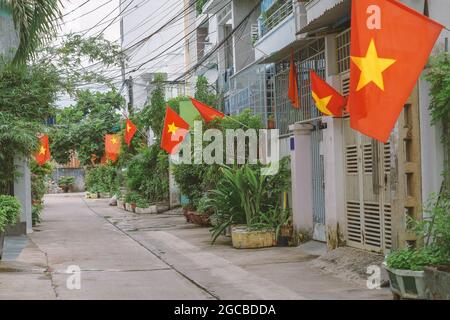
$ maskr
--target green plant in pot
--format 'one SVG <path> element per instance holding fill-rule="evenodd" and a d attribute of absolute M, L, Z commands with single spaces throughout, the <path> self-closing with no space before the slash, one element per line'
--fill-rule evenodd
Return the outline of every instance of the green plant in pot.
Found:
<path fill-rule="evenodd" d="M 238 167 L 222 167 L 221 172 L 223 177 L 215 189 L 211 190 L 208 194 L 208 206 L 215 211 L 211 217 L 214 222 L 212 233 L 213 242 L 231 226 L 244 225 L 240 228 L 244 231 L 272 232 L 275 239 L 275 232 L 285 223 L 281 217 L 283 212 L 275 208 L 281 208 L 281 194 L 289 188 L 289 171 L 287 165 L 287 160 L 280 161 L 280 169 L 277 175 L 267 176 L 261 174 L 261 166 L 257 165 L 245 165 Z"/>
<path fill-rule="evenodd" d="M 3 250 L 5 231 L 8 226 L 12 226 L 16 224 L 18 220 L 21 210 L 21 206 L 19 202 L 15 197 L 6 195 L 0 195 L 0 259 L 3 252 Z"/>
<path fill-rule="evenodd" d="M 75 183 L 75 177 L 71 176 L 63 176 L 59 178 L 58 183 L 59 187 L 63 189 L 64 193 L 68 193 L 71 188 Z"/>
<path fill-rule="evenodd" d="M 449 279 L 450 265 L 450 194 L 447 190 L 438 197 L 432 196 L 428 203 L 424 220 L 419 221 L 409 220 L 410 229 L 415 232 L 423 246 L 419 248 L 407 248 L 395 251 L 387 256 L 385 263 L 390 279 L 391 289 L 395 298 L 430 298 L 430 291 L 437 290 L 441 290 L 439 294 L 444 296 L 450 300 L 450 283 Z M 447 273 L 443 277 L 447 283 L 447 291 L 435 288 L 433 283 L 427 284 L 426 275 L 427 271 L 429 273 Z"/>

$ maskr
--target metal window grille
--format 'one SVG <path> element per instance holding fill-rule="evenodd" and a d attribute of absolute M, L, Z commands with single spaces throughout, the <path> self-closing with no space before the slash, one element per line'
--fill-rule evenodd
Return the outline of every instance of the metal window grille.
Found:
<path fill-rule="evenodd" d="M 343 73 L 349 70 L 350 68 L 350 29 L 348 29 L 336 35 L 337 53 L 337 61 L 338 71 L 339 73 Z"/>
<path fill-rule="evenodd" d="M 325 77 L 325 42 L 323 38 L 313 41 L 304 48 L 295 54 L 296 61 L 301 59 L 300 63 L 296 64 L 298 76 L 298 82 L 300 89 L 301 104 L 300 109 L 293 108 L 291 103 L 287 96 L 289 84 L 289 67 L 290 65 L 289 58 L 277 64 L 276 68 L 275 85 L 275 109 L 277 128 L 280 129 L 280 134 L 287 134 L 289 131 L 289 125 L 299 121 L 308 120 L 315 118 L 321 115 L 321 114 L 314 104 L 311 96 L 311 92 L 309 70 L 312 69 L 321 77 Z"/>

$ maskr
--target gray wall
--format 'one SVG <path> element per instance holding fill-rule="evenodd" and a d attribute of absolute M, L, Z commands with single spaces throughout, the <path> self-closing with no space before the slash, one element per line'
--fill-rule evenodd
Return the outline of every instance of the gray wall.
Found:
<path fill-rule="evenodd" d="M 73 192 L 80 192 L 85 191 L 85 183 L 84 181 L 85 177 L 85 173 L 84 169 L 80 168 L 56 168 L 52 175 L 52 179 L 56 182 L 58 181 L 60 177 L 65 176 L 71 176 L 75 177 L 75 185 L 72 189 Z"/>

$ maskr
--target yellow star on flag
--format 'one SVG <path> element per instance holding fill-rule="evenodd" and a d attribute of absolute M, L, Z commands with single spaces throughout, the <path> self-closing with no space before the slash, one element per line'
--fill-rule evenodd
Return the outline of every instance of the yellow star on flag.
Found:
<path fill-rule="evenodd" d="M 46 149 L 43 145 L 42 147 L 41 145 L 39 153 L 41 155 L 45 155 L 46 151 Z"/>
<path fill-rule="evenodd" d="M 130 132 L 132 128 L 131 127 L 128 123 L 127 125 L 127 132 Z"/>
<path fill-rule="evenodd" d="M 177 129 L 178 131 L 178 126 L 177 128 L 174 122 L 173 123 L 168 125 L 168 133 L 172 133 L 172 134 L 176 133 Z"/>
<path fill-rule="evenodd" d="M 112 137 L 111 139 L 111 143 L 113 144 L 117 144 L 118 142 L 116 137 Z"/>
<path fill-rule="evenodd" d="M 325 98 L 319 98 L 315 92 L 312 92 L 312 96 L 315 102 L 317 108 L 323 113 L 327 115 L 332 115 L 332 114 L 327 108 L 327 106 L 332 98 L 332 95 L 324 97 Z"/>
<path fill-rule="evenodd" d="M 352 61 L 354 62 L 361 71 L 361 73 L 358 85 L 356 91 L 358 91 L 365 87 L 368 84 L 372 82 L 376 85 L 384 92 L 383 72 L 397 61 L 394 59 L 379 58 L 373 38 L 370 43 L 365 57 L 357 57 L 351 56 Z"/>

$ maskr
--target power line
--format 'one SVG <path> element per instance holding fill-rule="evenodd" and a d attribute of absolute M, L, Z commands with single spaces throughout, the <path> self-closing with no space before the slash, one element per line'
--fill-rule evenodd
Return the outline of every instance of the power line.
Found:
<path fill-rule="evenodd" d="M 141 45 L 142 45 L 149 40 L 155 35 L 160 32 L 175 21 L 176 21 L 182 14 L 184 18 L 184 13 L 188 10 L 195 5 L 198 0 L 197 0 L 192 3 L 186 8 L 177 14 L 155 31 L 148 36 L 144 38 L 136 43 L 122 50 L 120 53 L 125 53 L 130 50 L 137 49 L 138 51 Z M 101 62 L 98 62 L 91 65 L 84 67 L 86 68 L 90 68 L 95 66 L 101 64 Z M 157 50 L 164 46 L 164 45 L 156 49 Z M 174 39 L 173 37 L 169 42 Z M 172 45 L 171 48 L 173 47 Z"/>
<path fill-rule="evenodd" d="M 237 30 L 242 27 L 244 23 L 248 23 L 248 21 L 253 12 L 257 10 L 261 4 L 262 0 L 259 0 L 258 3 L 244 18 L 230 33 L 227 37 L 226 37 L 212 50 L 203 57 L 201 59 L 197 64 L 192 67 L 181 76 L 175 79 L 174 82 L 178 81 L 197 69 L 200 66 L 215 52 L 230 39 Z"/>
<path fill-rule="evenodd" d="M 87 4 L 90 0 L 88 0 L 86 1 L 69 12 L 63 15 L 62 16 L 61 18 L 69 15 L 77 10 Z"/>
<path fill-rule="evenodd" d="M 71 20 L 63 22 L 62 24 L 59 24 L 59 26 L 65 25 L 66 24 L 77 20 L 83 17 L 92 13 L 106 5 L 113 1 L 114 0 L 110 0 L 106 2 L 97 7 L 92 10 L 77 17 Z"/>
<path fill-rule="evenodd" d="M 125 10 L 120 11 L 118 15 L 103 29 L 98 34 L 96 37 L 96 38 L 109 28 L 114 22 L 117 18 L 121 16 L 124 12 L 133 2 L 133 0 L 131 0 L 129 4 L 123 9 Z M 137 8 L 140 6 L 138 5 L 135 7 Z M 144 2 L 148 2 L 148 0 L 147 1 Z M 142 3 L 143 2 L 139 3 L 142 4 Z"/>

